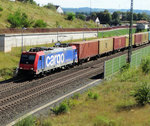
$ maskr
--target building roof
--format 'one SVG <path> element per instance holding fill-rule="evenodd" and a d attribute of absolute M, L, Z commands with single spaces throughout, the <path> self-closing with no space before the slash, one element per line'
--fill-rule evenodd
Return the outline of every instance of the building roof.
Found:
<path fill-rule="evenodd" d="M 144 20 L 139 20 L 141 21 L 137 21 L 137 24 L 149 24 L 149 22 Z"/>
<path fill-rule="evenodd" d="M 57 10 L 60 6 L 56 5 L 55 6 Z"/>

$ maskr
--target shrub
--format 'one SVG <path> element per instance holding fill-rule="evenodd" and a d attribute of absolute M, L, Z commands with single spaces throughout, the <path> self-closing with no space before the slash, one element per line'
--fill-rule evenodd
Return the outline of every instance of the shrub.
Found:
<path fill-rule="evenodd" d="M 89 92 L 88 95 L 89 98 L 92 99 L 97 100 L 99 96 L 96 92 L 95 94 L 91 92 Z"/>
<path fill-rule="evenodd" d="M 145 82 L 144 81 L 141 85 L 136 88 L 132 95 L 134 96 L 136 101 L 137 101 L 137 103 L 141 105 L 146 105 L 144 104 L 150 103 L 150 85 Z"/>
<path fill-rule="evenodd" d="M 94 126 L 116 126 L 116 124 L 114 120 L 110 120 L 105 117 L 101 116 L 97 116 L 94 122 Z"/>
<path fill-rule="evenodd" d="M 53 109 L 51 110 L 57 115 L 68 112 L 69 111 L 69 107 L 67 103 L 61 103 L 60 105 Z"/>
<path fill-rule="evenodd" d="M 123 72 L 127 70 L 129 70 L 130 66 L 130 65 L 131 64 L 127 63 L 121 68 L 121 72 Z"/>
<path fill-rule="evenodd" d="M 29 116 L 29 117 L 26 118 L 22 120 L 15 124 L 15 126 L 35 126 L 35 118 Z"/>
<path fill-rule="evenodd" d="M 99 96 L 96 92 L 93 97 L 94 100 L 97 100 Z"/>
<path fill-rule="evenodd" d="M 34 28 L 43 28 L 47 27 L 47 23 L 42 20 L 39 19 L 38 21 L 37 19 L 34 25 Z"/>
<path fill-rule="evenodd" d="M 138 71 L 139 70 L 131 69 L 124 70 L 126 69 L 122 70 L 121 74 L 118 75 L 118 79 L 122 82 L 131 81 L 132 82 L 136 82 L 138 79 L 137 73 Z"/>
<path fill-rule="evenodd" d="M 67 20 L 69 20 L 73 21 L 75 18 L 75 13 L 67 13 Z"/>
<path fill-rule="evenodd" d="M 94 94 L 91 92 L 89 92 L 88 95 L 88 97 L 92 99 Z"/>
<path fill-rule="evenodd" d="M 142 59 L 141 65 L 142 69 L 142 71 L 146 74 L 148 74 L 150 71 L 150 57 L 145 57 L 147 58 Z"/>
<path fill-rule="evenodd" d="M 29 20 L 27 15 L 25 13 L 21 13 L 19 10 L 17 11 L 13 14 L 9 14 L 8 19 L 7 19 L 9 23 L 10 23 L 12 28 L 23 27 L 30 27 L 31 26 L 33 22 Z"/>
<path fill-rule="evenodd" d="M 3 11 L 3 9 L 4 8 L 0 7 L 0 11 Z"/>

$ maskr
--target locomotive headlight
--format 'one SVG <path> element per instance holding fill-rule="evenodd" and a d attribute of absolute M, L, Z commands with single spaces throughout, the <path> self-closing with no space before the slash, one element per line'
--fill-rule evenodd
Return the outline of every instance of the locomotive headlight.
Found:
<path fill-rule="evenodd" d="M 22 69 L 22 67 L 19 68 Z"/>
<path fill-rule="evenodd" d="M 29 69 L 32 70 L 33 70 L 33 68 Z"/>

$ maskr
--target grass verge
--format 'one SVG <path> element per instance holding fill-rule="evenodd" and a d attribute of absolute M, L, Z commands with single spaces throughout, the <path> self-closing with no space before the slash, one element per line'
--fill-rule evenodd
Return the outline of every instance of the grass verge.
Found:
<path fill-rule="evenodd" d="M 63 104 L 65 103 L 69 109 L 66 111 L 62 113 L 58 114 L 51 114 L 47 117 L 43 119 L 43 117 L 41 117 L 37 118 L 35 124 L 38 126 L 44 122 L 44 120 L 48 120 L 50 124 L 50 126 L 149 126 L 150 124 L 149 112 L 150 108 L 149 104 L 146 104 L 142 105 L 138 102 L 140 101 L 142 97 L 145 101 L 145 99 L 146 98 L 142 96 L 148 96 L 146 100 L 149 102 L 149 95 L 146 95 L 149 88 L 150 82 L 150 73 L 145 74 L 143 70 L 142 69 L 142 65 L 137 69 L 131 69 L 131 68 L 124 70 L 113 78 L 113 80 L 106 81 L 102 84 L 98 86 L 93 88 L 81 95 L 77 94 L 70 99 L 63 102 Z M 130 71 L 134 72 L 128 76 L 126 80 L 123 80 L 119 77 L 121 76 L 129 73 Z M 94 100 L 94 94 L 95 94 L 100 97 L 95 99 Z M 135 97 L 136 94 L 139 97 Z M 62 109 L 65 110 L 67 109 Z"/>

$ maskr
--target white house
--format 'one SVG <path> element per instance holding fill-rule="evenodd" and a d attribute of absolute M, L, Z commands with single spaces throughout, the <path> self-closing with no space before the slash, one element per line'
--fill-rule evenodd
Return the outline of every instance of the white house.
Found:
<path fill-rule="evenodd" d="M 65 13 L 64 12 L 63 9 L 59 6 L 54 6 L 56 7 L 56 11 L 61 14 Z"/>
<path fill-rule="evenodd" d="M 140 30 L 147 29 L 149 28 L 149 22 L 148 22 L 144 20 L 140 20 L 142 21 L 137 21 L 137 29 L 142 29 Z"/>

